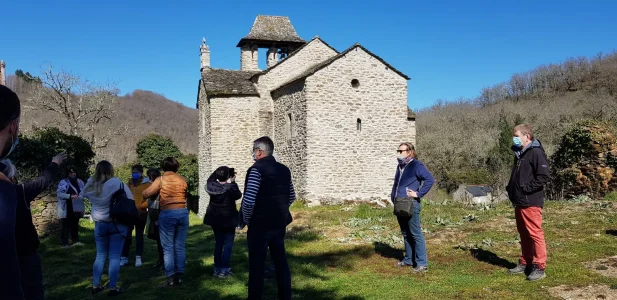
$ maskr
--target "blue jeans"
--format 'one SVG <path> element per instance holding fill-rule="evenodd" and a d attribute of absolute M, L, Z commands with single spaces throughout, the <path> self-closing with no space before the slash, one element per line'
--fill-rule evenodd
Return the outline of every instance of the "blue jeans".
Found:
<path fill-rule="evenodd" d="M 177 274 L 182 275 L 185 269 L 186 253 L 185 243 L 187 236 L 189 224 L 189 215 L 187 207 L 177 209 L 161 210 L 159 217 L 159 227 L 161 244 L 163 245 L 165 271 L 166 277 L 171 277 Z"/>
<path fill-rule="evenodd" d="M 226 228 L 212 227 L 214 234 L 215 239 L 214 260 L 214 268 L 215 272 L 226 272 L 230 270 L 230 261 L 233 247 L 234 243 L 235 232 L 235 228 Z"/>
<path fill-rule="evenodd" d="M 265 262 L 268 248 L 269 248 L 271 257 L 276 270 L 276 277 L 278 289 L 278 298 L 282 300 L 287 300 L 291 299 L 291 276 L 285 250 L 284 242 L 285 228 L 281 229 L 266 231 L 252 230 L 250 226 L 247 235 L 249 258 L 249 271 L 248 294 L 248 299 L 262 299 L 264 284 L 264 274 Z"/>
<path fill-rule="evenodd" d="M 413 201 L 413 214 L 411 218 L 407 217 L 397 217 L 398 222 L 404 238 L 405 250 L 405 256 L 403 263 L 414 267 L 421 266 L 428 266 L 425 241 L 420 223 L 421 202 L 417 201 Z"/>
<path fill-rule="evenodd" d="M 100 286 L 100 282 L 106 260 L 109 256 L 109 265 L 108 269 L 109 283 L 109 289 L 115 289 L 119 278 L 120 264 L 120 257 L 126 235 L 127 235 L 128 230 L 127 226 L 119 223 L 107 222 L 96 222 L 94 232 L 97 252 L 96 259 L 93 266 L 93 286 Z"/>

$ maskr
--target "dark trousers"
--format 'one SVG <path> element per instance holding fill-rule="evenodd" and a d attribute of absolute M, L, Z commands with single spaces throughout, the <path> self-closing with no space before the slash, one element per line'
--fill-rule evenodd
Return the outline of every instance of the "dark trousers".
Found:
<path fill-rule="evenodd" d="M 37 251 L 31 254 L 18 257 L 20 269 L 22 290 L 23 290 L 25 300 L 43 300 L 44 298 L 43 276 L 41 263 L 41 259 Z"/>
<path fill-rule="evenodd" d="M 214 260 L 214 265 L 215 269 L 224 269 L 226 270 L 230 268 L 230 262 L 232 250 L 234 243 L 235 231 L 235 227 L 227 228 L 212 227 L 213 229 L 215 239 Z"/>
<path fill-rule="evenodd" d="M 160 238 L 160 234 L 158 228 L 158 226 L 156 226 L 156 233 L 157 237 L 156 238 L 158 254 L 159 258 L 159 262 L 162 263 L 164 262 L 164 254 L 162 244 Z"/>
<path fill-rule="evenodd" d="M 124 257 L 129 257 L 130 248 L 132 244 L 132 233 L 135 228 L 135 232 L 136 231 L 135 235 L 136 245 L 136 256 L 142 256 L 144 247 L 144 233 L 145 227 L 147 220 L 147 213 L 140 213 L 138 222 L 134 225 L 129 226 L 128 229 L 129 230 L 126 236 L 121 256 Z"/>
<path fill-rule="evenodd" d="M 248 294 L 248 299 L 262 299 L 264 287 L 264 272 L 266 256 L 269 248 L 271 257 L 276 270 L 276 277 L 278 289 L 278 298 L 281 300 L 287 300 L 291 299 L 291 276 L 287 260 L 284 243 L 285 229 L 279 229 L 267 231 L 254 230 L 249 226 L 247 237 L 249 254 L 249 271 Z"/>
<path fill-rule="evenodd" d="M 61 241 L 62 245 L 69 245 L 69 234 L 74 244 L 79 241 L 78 228 L 79 219 L 71 212 L 67 212 L 67 218 L 62 218 Z"/>

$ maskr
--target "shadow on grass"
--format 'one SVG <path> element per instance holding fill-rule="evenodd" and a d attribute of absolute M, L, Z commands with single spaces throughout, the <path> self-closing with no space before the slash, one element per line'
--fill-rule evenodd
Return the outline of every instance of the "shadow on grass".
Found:
<path fill-rule="evenodd" d="M 498 256 L 493 252 L 482 249 L 470 249 L 469 251 L 474 258 L 481 262 L 484 262 L 495 266 L 504 268 L 508 269 L 516 267 L 516 264 Z"/>
<path fill-rule="evenodd" d="M 606 230 L 606 232 L 605 233 L 609 235 L 617 236 L 617 230 Z"/>
<path fill-rule="evenodd" d="M 127 291 L 115 299 L 247 299 L 248 267 L 248 253 L 245 232 L 237 232 L 231 262 L 234 274 L 232 278 L 223 280 L 212 277 L 213 267 L 214 238 L 211 227 L 195 222 L 189 229 L 186 245 L 187 251 L 187 261 L 183 285 L 172 288 L 164 289 L 158 287 L 164 280 L 164 273 L 152 267 L 157 259 L 155 242 L 146 238 L 143 257 L 144 265 L 138 268 L 133 266 L 135 246 L 132 247 L 128 265 L 121 268 L 119 284 Z M 337 276 L 332 271 L 344 272 L 353 270 L 356 264 L 373 255 L 375 251 L 370 247 L 348 247 L 323 250 L 313 249 L 314 243 L 319 243 L 321 236 L 317 230 L 309 227 L 290 227 L 286 237 L 287 255 L 293 279 L 293 299 L 309 299 L 322 300 L 331 299 L 360 300 L 365 299 L 341 286 L 328 283 Z M 94 238 L 92 229 L 80 227 L 80 240 L 87 245 L 68 249 L 60 248 L 57 237 L 52 236 L 43 239 L 40 250 L 43 264 L 46 299 L 51 300 L 92 299 L 89 293 L 92 277 L 92 266 L 96 253 Z M 265 279 L 264 299 L 277 299 L 276 279 Z M 107 268 L 105 268 L 102 283 L 108 283 Z M 106 298 L 106 294 L 102 295 L 93 298 Z"/>
<path fill-rule="evenodd" d="M 398 249 L 394 248 L 387 244 L 380 242 L 374 242 L 373 245 L 374 245 L 375 253 L 376 253 L 383 257 L 387 258 L 391 258 L 399 260 L 402 260 L 403 256 L 404 256 L 402 251 Z"/>

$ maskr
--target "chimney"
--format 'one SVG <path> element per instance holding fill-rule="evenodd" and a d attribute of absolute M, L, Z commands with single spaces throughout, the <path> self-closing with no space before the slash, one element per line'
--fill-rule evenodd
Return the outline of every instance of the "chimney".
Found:
<path fill-rule="evenodd" d="M 2 60 L 0 60 L 0 85 L 6 85 L 6 79 L 5 62 Z"/>
<path fill-rule="evenodd" d="M 202 44 L 200 47 L 200 56 L 201 66 L 200 70 L 202 70 L 205 68 L 210 68 L 210 52 L 209 48 L 206 44 L 206 42 L 205 38 L 206 37 L 202 38 Z"/>

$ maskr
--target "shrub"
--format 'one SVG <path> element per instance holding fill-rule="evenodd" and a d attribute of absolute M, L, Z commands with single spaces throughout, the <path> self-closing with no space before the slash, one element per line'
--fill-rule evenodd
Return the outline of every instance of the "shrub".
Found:
<path fill-rule="evenodd" d="M 160 168 L 163 160 L 167 157 L 173 157 L 179 160 L 183 155 L 179 149 L 170 138 L 154 134 L 150 134 L 139 141 L 137 144 L 136 150 L 139 162 L 146 168 Z"/>

